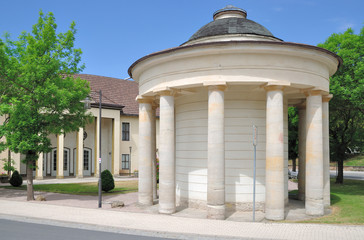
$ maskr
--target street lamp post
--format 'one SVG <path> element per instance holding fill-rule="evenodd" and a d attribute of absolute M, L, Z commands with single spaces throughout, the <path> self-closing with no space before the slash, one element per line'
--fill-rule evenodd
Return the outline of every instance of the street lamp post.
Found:
<path fill-rule="evenodd" d="M 98 158 L 99 166 L 99 179 L 98 200 L 98 207 L 101 208 L 102 206 L 102 188 L 101 171 L 101 136 L 101 132 L 102 108 L 102 92 L 103 91 L 99 90 L 99 160 Z"/>
<path fill-rule="evenodd" d="M 99 187 L 98 192 L 98 207 L 101 208 L 102 206 L 102 189 L 101 170 L 101 125 L 102 107 L 102 91 L 101 90 L 97 91 L 92 91 L 99 94 L 99 147 L 98 151 L 99 153 L 98 161 L 99 167 L 99 178 L 98 183 Z M 90 97 L 86 97 L 86 99 L 81 102 L 84 102 L 86 110 L 87 109 L 91 109 L 91 101 Z"/>

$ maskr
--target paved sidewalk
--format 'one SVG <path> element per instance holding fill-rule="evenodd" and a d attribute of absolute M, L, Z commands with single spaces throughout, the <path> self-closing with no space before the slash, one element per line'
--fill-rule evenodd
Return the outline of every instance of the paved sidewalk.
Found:
<path fill-rule="evenodd" d="M 348 226 L 326 225 L 302 224 L 276 223 L 246 223 L 228 221 L 187 218 L 163 215 L 157 215 L 138 213 L 122 212 L 118 212 L 100 209 L 92 209 L 40 204 L 37 202 L 23 202 L 4 200 L 0 200 L 0 217 L 15 216 L 25 218 L 35 218 L 68 223 L 81 224 L 97 225 L 98 227 L 118 229 L 122 231 L 147 234 L 157 236 L 185 239 L 197 238 L 201 235 L 213 238 L 220 237 L 248 239 L 308 239 L 312 240 L 317 239 L 323 240 L 328 239 L 363 239 L 364 233 L 364 226 Z"/>
<path fill-rule="evenodd" d="M 194 218 L 186 218 L 182 211 L 172 216 L 157 214 L 157 204 L 147 210 L 135 204 L 137 193 L 107 196 L 103 198 L 103 209 L 98 209 L 96 203 L 97 196 L 82 196 L 48 193 L 42 193 L 48 200 L 44 202 L 25 202 L 25 191 L 7 190 L 0 187 L 0 218 L 72 227 L 133 234 L 164 237 L 179 239 L 296 239 L 310 239 L 330 240 L 337 239 L 363 239 L 364 233 L 364 226 L 352 226 L 311 224 L 252 222 L 240 222 L 234 215 L 230 216 L 231 221 L 211 220 L 206 219 L 200 215 Z M 61 180 L 53 179 L 42 180 L 41 184 L 45 181 L 51 183 L 83 181 L 88 182 L 97 180 L 97 178 L 78 179 L 70 178 Z M 114 200 L 123 200 L 127 207 L 120 209 L 113 209 L 107 203 Z M 135 179 L 116 178 L 115 181 L 126 181 Z M 38 184 L 35 180 L 34 184 Z"/>
<path fill-rule="evenodd" d="M 98 182 L 99 178 L 93 177 L 76 178 L 74 177 L 66 177 L 62 179 L 57 179 L 53 177 L 49 177 L 51 178 L 45 178 L 42 180 L 38 180 L 34 179 L 33 182 L 34 185 L 41 184 L 69 183 L 83 183 Z M 138 180 L 138 178 L 130 177 L 114 177 L 114 181 L 127 181 Z M 26 179 L 24 180 L 23 181 L 23 185 L 26 185 L 27 183 Z"/>

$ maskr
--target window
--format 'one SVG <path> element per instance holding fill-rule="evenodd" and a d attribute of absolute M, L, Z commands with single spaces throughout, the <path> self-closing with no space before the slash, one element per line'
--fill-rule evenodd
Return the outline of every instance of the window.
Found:
<path fill-rule="evenodd" d="M 83 164 L 84 170 L 89 170 L 89 164 L 91 152 L 90 150 L 84 150 L 84 160 Z"/>
<path fill-rule="evenodd" d="M 64 171 L 68 171 L 69 159 L 69 149 L 64 149 L 64 158 L 63 158 L 64 160 L 63 165 Z M 53 149 L 53 171 L 56 171 L 57 169 L 57 149 Z"/>
<path fill-rule="evenodd" d="M 128 154 L 122 154 L 122 169 L 124 170 L 126 169 L 130 169 L 130 165 L 129 167 L 130 161 L 130 155 Z"/>
<path fill-rule="evenodd" d="M 55 148 L 53 151 L 53 171 L 56 171 L 57 169 L 57 151 Z"/>
<path fill-rule="evenodd" d="M 130 124 L 128 123 L 123 122 L 122 125 L 122 141 L 129 141 L 130 139 Z"/>
<path fill-rule="evenodd" d="M 64 150 L 64 162 L 63 163 L 64 169 L 62 170 L 67 171 L 68 171 L 68 159 L 69 159 L 68 155 L 68 151 L 66 150 Z"/>

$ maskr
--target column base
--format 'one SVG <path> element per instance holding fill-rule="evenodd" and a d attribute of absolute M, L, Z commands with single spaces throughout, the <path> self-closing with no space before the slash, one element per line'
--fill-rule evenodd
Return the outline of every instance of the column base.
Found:
<path fill-rule="evenodd" d="M 44 179 L 43 176 L 37 176 L 36 175 L 35 180 L 43 180 Z"/>
<path fill-rule="evenodd" d="M 76 175 L 76 178 L 81 179 L 85 177 L 82 175 Z"/>
<path fill-rule="evenodd" d="M 300 194 L 299 192 L 298 196 L 298 200 L 305 201 L 305 194 Z"/>
<path fill-rule="evenodd" d="M 161 214 L 165 214 L 169 215 L 175 213 L 176 212 L 175 208 L 167 209 L 163 209 L 159 208 L 159 213 Z"/>
<path fill-rule="evenodd" d="M 144 196 L 139 193 L 138 202 L 140 205 L 145 206 L 152 206 L 153 204 L 153 199 L 151 194 L 148 194 L 148 196 Z"/>
<path fill-rule="evenodd" d="M 306 213 L 307 215 L 316 216 L 323 216 L 324 214 L 324 206 L 322 198 L 321 200 L 310 199 L 306 199 L 305 205 Z"/>
<path fill-rule="evenodd" d="M 56 176 L 56 179 L 64 179 L 64 176 Z"/>
<path fill-rule="evenodd" d="M 267 209 L 266 207 L 265 214 L 265 218 L 268 220 L 278 221 L 286 219 L 285 218 L 284 209 Z"/>
<path fill-rule="evenodd" d="M 207 211 L 208 212 L 207 217 L 209 219 L 221 220 L 225 220 L 225 205 L 216 206 L 212 205 L 208 205 L 207 208 L 208 208 Z"/>
<path fill-rule="evenodd" d="M 324 207 L 325 209 L 329 209 L 331 204 L 330 197 L 330 195 L 326 196 L 328 195 L 325 196 L 324 194 L 324 199 L 323 204 L 324 202 Z"/>

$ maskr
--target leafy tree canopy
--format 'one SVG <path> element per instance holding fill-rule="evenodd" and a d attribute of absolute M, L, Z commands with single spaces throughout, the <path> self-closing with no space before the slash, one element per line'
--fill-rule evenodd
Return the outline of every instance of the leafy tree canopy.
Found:
<path fill-rule="evenodd" d="M 288 135 L 289 133 L 288 139 L 289 159 L 291 159 L 295 165 L 296 158 L 298 157 L 298 112 L 297 108 L 293 107 L 289 107 L 288 110 Z"/>
<path fill-rule="evenodd" d="M 19 36 L 17 41 L 12 41 L 7 33 L 4 40 L 0 40 L 0 115 L 7 117 L 0 127 L 0 137 L 5 137 L 6 141 L 1 144 L 2 151 L 6 147 L 15 152 L 25 154 L 27 166 L 31 167 L 40 152 L 49 152 L 51 146 L 49 135 L 73 131 L 86 124 L 90 118 L 80 101 L 84 99 L 89 94 L 90 90 L 87 82 L 72 76 L 80 71 L 85 67 L 80 65 L 82 50 L 74 48 L 74 44 L 76 31 L 74 22 L 72 22 L 69 30 L 64 33 L 56 33 L 57 27 L 53 13 L 44 15 L 41 10 L 38 22 L 34 25 L 31 33 L 24 32 Z"/>
<path fill-rule="evenodd" d="M 319 44 L 318 46 L 329 50 L 337 54 L 343 59 L 343 63 L 335 75 L 330 78 L 330 91 L 334 96 L 330 103 L 330 144 L 331 160 L 338 161 L 339 171 L 337 180 L 338 184 L 343 182 L 343 162 L 347 153 L 354 152 L 359 152 L 364 150 L 364 60 L 364 26 L 358 35 L 354 34 L 353 30 L 349 28 L 348 30 L 340 34 L 332 34 L 323 44 Z"/>

